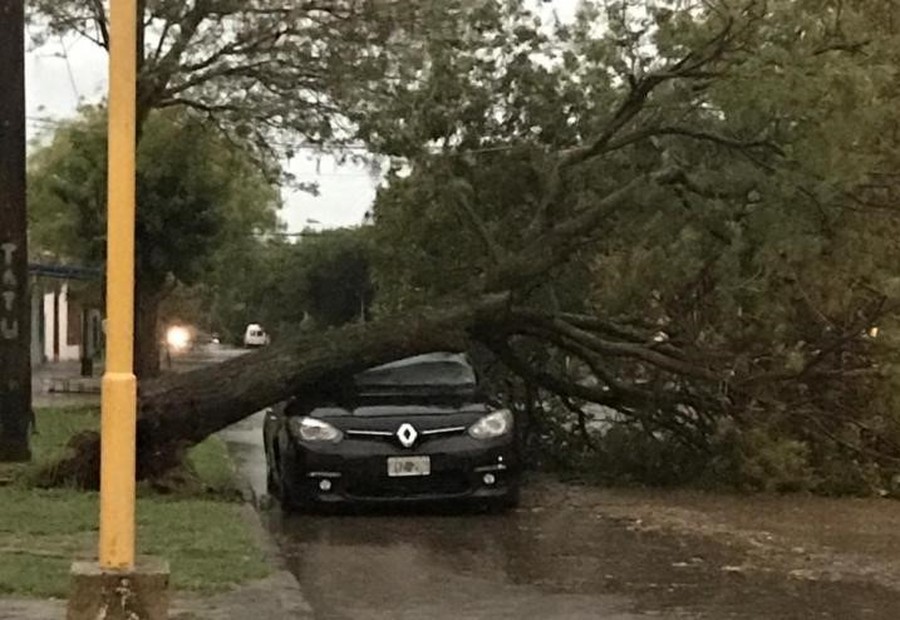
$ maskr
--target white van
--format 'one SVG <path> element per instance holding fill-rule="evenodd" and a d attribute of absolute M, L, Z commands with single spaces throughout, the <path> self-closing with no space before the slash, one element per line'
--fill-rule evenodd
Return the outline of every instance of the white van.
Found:
<path fill-rule="evenodd" d="M 268 335 L 262 327 L 258 324 L 249 324 L 245 331 L 243 342 L 245 347 L 260 347 L 268 345 L 270 340 Z"/>

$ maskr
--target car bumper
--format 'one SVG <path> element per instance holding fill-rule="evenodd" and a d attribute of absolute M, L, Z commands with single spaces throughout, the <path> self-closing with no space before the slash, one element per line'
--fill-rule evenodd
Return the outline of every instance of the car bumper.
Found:
<path fill-rule="evenodd" d="M 414 451 L 396 448 L 386 443 L 346 440 L 337 446 L 321 446 L 297 445 L 285 463 L 287 483 L 291 484 L 291 497 L 299 504 L 388 503 L 427 502 L 450 500 L 495 501 L 509 497 L 518 492 L 519 476 L 518 461 L 512 437 L 483 442 L 463 436 L 428 442 Z M 390 477 L 387 471 L 387 458 L 397 457 L 429 456 L 431 473 L 421 476 Z"/>

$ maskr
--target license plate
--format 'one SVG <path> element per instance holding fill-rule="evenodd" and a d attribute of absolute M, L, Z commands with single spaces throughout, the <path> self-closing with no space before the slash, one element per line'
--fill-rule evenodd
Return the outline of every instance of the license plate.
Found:
<path fill-rule="evenodd" d="M 422 476 L 427 476 L 431 474 L 430 460 L 430 456 L 415 456 L 411 457 L 388 457 L 387 462 L 387 472 L 389 477 Z"/>

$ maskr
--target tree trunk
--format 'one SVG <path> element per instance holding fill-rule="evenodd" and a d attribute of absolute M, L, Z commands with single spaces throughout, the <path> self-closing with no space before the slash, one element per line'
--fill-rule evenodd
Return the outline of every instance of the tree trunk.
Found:
<path fill-rule="evenodd" d="M 467 347 L 470 328 L 480 323 L 497 320 L 507 309 L 507 295 L 488 295 L 471 302 L 462 302 L 427 308 L 366 324 L 356 324 L 312 335 L 299 335 L 256 352 L 188 373 L 173 373 L 139 384 L 138 447 L 138 479 L 154 478 L 179 463 L 184 450 L 211 435 L 270 405 L 372 366 L 408 356 L 438 350 L 462 350 Z M 90 431 L 72 439 L 73 455 L 44 469 L 41 481 L 45 485 L 75 484 L 87 488 L 99 488 L 99 435 Z"/>
<path fill-rule="evenodd" d="M 157 377 L 160 373 L 160 332 L 158 322 L 161 297 L 158 291 L 149 287 L 136 278 L 134 332 L 133 341 L 134 351 L 133 372 L 138 379 L 146 379 Z"/>

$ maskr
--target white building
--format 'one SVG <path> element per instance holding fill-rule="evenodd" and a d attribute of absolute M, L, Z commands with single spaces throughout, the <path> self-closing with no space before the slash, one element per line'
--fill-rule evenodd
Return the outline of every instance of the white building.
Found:
<path fill-rule="evenodd" d="M 48 362 L 77 361 L 83 357 L 96 358 L 103 352 L 102 313 L 100 309 L 99 285 L 93 282 L 98 276 L 94 271 L 68 267 L 54 267 L 31 264 L 32 284 L 32 365 L 38 365 Z"/>

